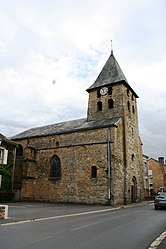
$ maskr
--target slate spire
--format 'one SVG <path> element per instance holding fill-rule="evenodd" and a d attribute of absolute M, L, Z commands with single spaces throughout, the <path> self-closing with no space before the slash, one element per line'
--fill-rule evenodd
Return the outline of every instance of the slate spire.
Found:
<path fill-rule="evenodd" d="M 129 87 L 136 96 L 137 97 L 138 97 L 134 91 L 133 90 L 128 83 L 128 82 L 117 61 L 114 56 L 112 47 L 111 50 L 111 54 L 105 64 L 103 68 L 95 81 L 87 90 L 89 92 L 94 89 L 98 88 L 112 84 L 123 82 L 123 84 L 124 84 Z"/>
<path fill-rule="evenodd" d="M 124 82 L 128 83 L 126 78 L 121 69 L 113 54 L 113 50 L 111 50 L 111 54 L 108 59 L 103 68 L 98 76 L 96 80 L 87 90 L 88 91 L 92 89 L 108 85 L 112 83 L 116 83 L 122 81 L 126 81 Z"/>

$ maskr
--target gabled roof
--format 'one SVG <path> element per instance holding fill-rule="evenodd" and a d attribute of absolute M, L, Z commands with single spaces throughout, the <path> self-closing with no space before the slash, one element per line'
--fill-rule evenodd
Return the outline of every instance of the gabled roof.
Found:
<path fill-rule="evenodd" d="M 93 89 L 105 86 L 112 84 L 122 83 L 126 85 L 133 93 L 136 97 L 138 97 L 136 93 L 134 91 L 129 85 L 127 80 L 118 63 L 113 54 L 113 51 L 111 51 L 111 54 L 108 59 L 100 73 L 95 81 L 87 90 L 89 92 Z"/>
<path fill-rule="evenodd" d="M 12 137 L 11 139 L 13 140 L 17 140 L 35 137 L 40 137 L 52 135 L 58 135 L 62 134 L 75 132 L 87 130 L 91 130 L 99 128 L 112 127 L 117 127 L 117 123 L 119 119 L 119 118 L 106 119 L 104 120 L 89 121 L 88 122 L 86 118 L 82 119 L 80 119 L 69 121 L 44 126 L 30 129 Z"/>
<path fill-rule="evenodd" d="M 3 135 L 0 133 L 0 140 L 3 142 L 12 144 L 17 145 L 15 143 L 8 138 Z"/>

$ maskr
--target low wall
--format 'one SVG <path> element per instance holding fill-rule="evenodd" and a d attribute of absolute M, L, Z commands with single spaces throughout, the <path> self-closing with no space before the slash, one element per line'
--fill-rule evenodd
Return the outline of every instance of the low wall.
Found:
<path fill-rule="evenodd" d="M 8 217 L 8 205 L 0 205 L 0 219 L 7 219 Z"/>

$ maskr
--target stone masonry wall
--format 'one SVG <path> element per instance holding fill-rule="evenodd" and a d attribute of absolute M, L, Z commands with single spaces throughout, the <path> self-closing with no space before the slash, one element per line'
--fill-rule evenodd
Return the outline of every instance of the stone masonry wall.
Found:
<path fill-rule="evenodd" d="M 123 144 L 123 128 L 122 119 L 121 119 L 118 124 L 118 128 L 115 128 L 114 130 L 113 139 L 114 143 L 112 145 L 112 161 L 111 159 L 112 163 L 112 186 L 111 186 L 113 198 L 113 205 L 124 204 L 124 163 Z"/>
<path fill-rule="evenodd" d="M 33 164 L 33 169 L 31 172 L 27 163 L 24 163 L 24 167 L 23 172 L 27 172 L 27 180 L 25 176 L 22 182 L 22 199 L 27 199 L 56 202 L 72 202 L 76 203 L 101 204 L 105 204 L 107 200 L 107 129 L 98 129 L 90 131 L 51 136 L 38 138 L 34 138 L 28 141 L 27 140 L 17 141 L 21 143 L 24 149 L 27 147 L 27 141 L 29 147 L 33 147 L 36 151 L 33 160 L 37 164 Z M 60 159 L 62 172 L 61 179 L 57 180 L 49 180 L 50 159 L 53 155 L 57 155 Z M 91 178 L 91 168 L 94 164 L 97 168 L 97 178 Z M 26 158 L 28 161 L 27 154 L 26 154 Z"/>
<path fill-rule="evenodd" d="M 133 176 L 136 180 L 136 190 L 137 194 L 136 201 L 140 201 L 143 200 L 144 193 L 143 184 L 143 159 L 142 152 L 141 143 L 139 135 L 138 121 L 137 108 L 137 104 L 136 99 L 132 92 L 130 90 L 124 89 L 124 91 L 125 91 L 123 95 L 124 99 L 124 126 L 125 131 L 124 134 L 126 158 L 126 167 L 125 165 L 126 173 L 125 179 L 126 183 L 126 187 L 125 191 L 126 199 L 126 203 L 131 203 L 132 194 L 131 190 L 133 185 Z"/>
<path fill-rule="evenodd" d="M 112 85 L 112 93 L 110 96 L 108 93 L 104 96 L 98 97 L 97 93 L 98 89 L 91 91 L 89 95 L 88 112 L 88 120 L 92 120 L 99 119 L 121 117 L 122 121 L 119 127 L 122 127 L 117 129 L 118 131 L 114 139 L 115 154 L 112 159 L 112 163 L 114 168 L 112 174 L 114 186 L 112 186 L 113 196 L 115 204 L 121 202 L 122 198 L 118 200 L 118 196 L 123 196 L 124 203 L 131 203 L 132 199 L 133 179 L 136 179 L 135 190 L 137 196 L 135 201 L 139 201 L 143 199 L 144 192 L 143 191 L 143 161 L 141 143 L 139 136 L 138 120 L 137 113 L 137 104 L 135 95 L 130 88 L 127 88 L 125 84 L 118 83 Z M 110 109 L 108 107 L 108 99 L 113 99 L 114 103 L 114 107 Z M 97 110 L 97 103 L 98 101 L 102 102 L 102 110 L 100 111 Z M 118 146 L 115 144 L 118 143 Z M 120 180 L 117 179 L 120 177 Z"/>

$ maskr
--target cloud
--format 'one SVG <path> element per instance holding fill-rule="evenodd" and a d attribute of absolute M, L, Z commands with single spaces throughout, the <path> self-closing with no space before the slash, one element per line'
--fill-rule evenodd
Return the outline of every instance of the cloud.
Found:
<path fill-rule="evenodd" d="M 1 55 L 0 62 L 0 70 L 1 94 L 0 103 L 1 107 L 0 114 L 0 131 L 7 136 L 11 136 L 28 128 L 82 117 L 86 117 L 88 98 L 88 93 L 85 91 L 95 80 L 110 54 L 111 46 L 110 40 L 113 40 L 114 54 L 131 86 L 140 97 L 138 102 L 140 134 L 144 145 L 143 150 L 153 157 L 166 156 L 165 147 L 166 147 L 165 130 L 166 102 L 165 98 L 166 92 L 166 74 L 165 70 L 166 64 L 165 41 L 166 43 L 165 12 L 166 2 L 161 0 L 157 1 L 153 0 L 125 0 L 87 0 L 83 1 L 71 0 L 67 1 L 39 0 L 31 0 L 25 1 L 15 0 L 1 2 L 0 21 L 0 51 Z"/>
<path fill-rule="evenodd" d="M 5 56 L 8 51 L 8 48 L 12 42 L 16 35 L 18 31 L 18 26 L 13 23 L 12 19 L 6 12 L 0 11 L 0 30 L 1 34 L 0 39 L 0 50 L 1 56 Z"/>

